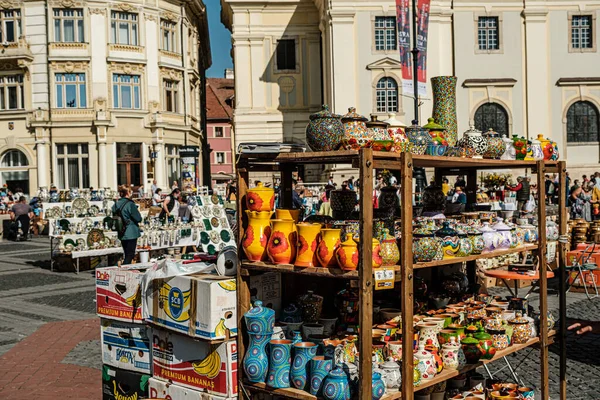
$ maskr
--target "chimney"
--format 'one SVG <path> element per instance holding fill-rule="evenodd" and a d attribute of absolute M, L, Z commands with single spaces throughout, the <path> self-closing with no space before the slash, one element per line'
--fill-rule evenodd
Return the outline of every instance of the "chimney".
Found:
<path fill-rule="evenodd" d="M 234 79 L 234 70 L 230 68 L 226 68 L 228 69 L 225 69 L 224 74 L 225 79 Z"/>

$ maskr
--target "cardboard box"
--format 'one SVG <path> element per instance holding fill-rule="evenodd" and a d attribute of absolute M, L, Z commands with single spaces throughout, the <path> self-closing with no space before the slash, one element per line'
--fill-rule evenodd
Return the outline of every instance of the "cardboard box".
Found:
<path fill-rule="evenodd" d="M 227 398 L 215 396 L 175 384 L 170 383 L 154 378 L 150 378 L 149 383 L 149 399 L 156 399 L 181 400 L 233 400 L 233 397 Z"/>
<path fill-rule="evenodd" d="M 263 306 L 273 309 L 276 317 L 279 317 L 282 307 L 281 284 L 281 273 L 277 272 L 271 272 L 249 277 L 249 287 L 251 295 L 251 301 L 261 300 L 263 302 Z"/>
<path fill-rule="evenodd" d="M 578 277 L 578 271 L 571 271 L 569 274 L 569 284 L 575 287 L 583 287 L 585 282 L 586 286 L 594 288 L 593 287 L 594 284 L 598 285 L 600 282 L 600 270 L 596 270 L 592 271 L 585 271 L 580 275 Z"/>
<path fill-rule="evenodd" d="M 149 375 L 139 373 L 120 369 L 105 365 L 103 365 L 102 376 L 102 400 L 130 400 L 146 398 L 148 394 L 148 385 Z"/>
<path fill-rule="evenodd" d="M 96 270 L 96 292 L 97 314 L 102 317 L 133 323 L 143 323 L 142 316 L 142 307 L 140 283 L 147 267 L 143 268 L 132 266 L 125 267 L 115 267 L 101 268 Z"/>
<path fill-rule="evenodd" d="M 152 345 L 153 377 L 166 380 L 185 387 L 205 392 L 213 395 L 225 397 L 236 397 L 238 392 L 238 378 L 237 345 L 236 341 L 230 341 L 217 344 L 211 344 L 205 341 L 195 339 L 172 332 L 157 328 L 152 330 Z"/>
<path fill-rule="evenodd" d="M 117 368 L 144 373 L 151 374 L 151 354 L 150 335 L 151 329 L 145 325 L 135 324 L 125 322 L 106 319 L 101 319 L 101 343 L 103 363 Z"/>
<path fill-rule="evenodd" d="M 236 278 L 204 274 L 194 274 L 190 275 L 156 279 L 152 281 L 153 289 L 151 295 L 147 300 L 148 308 L 148 321 L 156 325 L 184 334 L 209 340 L 224 339 L 237 335 L 236 288 Z"/>

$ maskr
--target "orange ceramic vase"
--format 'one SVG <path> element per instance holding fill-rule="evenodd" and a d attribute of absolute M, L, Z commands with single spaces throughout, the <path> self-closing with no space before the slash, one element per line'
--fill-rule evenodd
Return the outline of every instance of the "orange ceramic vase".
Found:
<path fill-rule="evenodd" d="M 316 254 L 321 228 L 321 224 L 317 223 L 300 223 L 296 225 L 298 233 L 297 248 L 297 253 L 296 260 L 294 264 L 297 267 L 314 267 L 318 266 L 318 262 L 316 258 Z"/>
<path fill-rule="evenodd" d="M 349 232 L 346 236 L 346 241 L 344 241 L 336 251 L 336 257 L 338 264 L 342 270 L 348 271 L 352 271 L 357 269 L 359 261 L 359 254 L 358 247 L 356 243 L 353 239 L 353 234 Z"/>
<path fill-rule="evenodd" d="M 320 266 L 324 268 L 333 267 L 337 267 L 337 261 L 335 257 L 335 253 L 337 249 L 340 245 L 340 237 L 341 229 L 321 229 L 321 240 L 318 246 L 317 251 L 317 256 Z"/>
<path fill-rule="evenodd" d="M 377 239 L 373 239 L 372 242 L 372 268 L 378 268 L 382 266 L 383 262 L 383 260 L 381 254 L 381 247 L 380 243 Z"/>
<path fill-rule="evenodd" d="M 248 190 L 246 197 L 246 201 L 247 209 L 251 211 L 272 211 L 274 207 L 275 198 L 274 189 L 272 188 L 264 187 L 263 183 L 258 183 L 257 187 Z"/>
<path fill-rule="evenodd" d="M 270 223 L 271 211 L 255 211 L 245 210 L 248 218 L 248 226 L 245 231 L 242 245 L 247 257 L 251 261 L 264 261 L 267 257 L 266 249 L 271 230 Z"/>
<path fill-rule="evenodd" d="M 298 224 L 301 210 L 297 209 L 276 209 L 275 211 L 277 220 L 278 219 L 287 220 L 292 220 L 297 224 Z"/>
<path fill-rule="evenodd" d="M 267 253 L 271 261 L 276 264 L 290 264 L 294 261 L 296 253 L 296 239 L 295 224 L 293 220 L 288 220 L 276 219 L 271 221 L 271 233 L 267 247 Z"/>

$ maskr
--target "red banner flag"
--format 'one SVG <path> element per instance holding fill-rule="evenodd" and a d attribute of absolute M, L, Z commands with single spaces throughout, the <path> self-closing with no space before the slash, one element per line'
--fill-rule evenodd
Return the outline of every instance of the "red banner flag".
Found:
<path fill-rule="evenodd" d="M 417 67 L 418 65 L 418 93 L 422 96 L 426 95 L 427 46 L 428 26 L 430 10 L 430 0 L 418 0 L 417 7 L 417 49 L 419 49 Z"/>
<path fill-rule="evenodd" d="M 402 71 L 402 86 L 404 94 L 411 95 L 414 93 L 413 84 L 413 67 L 411 49 L 411 16 L 409 6 L 409 0 L 396 0 L 397 31 L 401 65 Z M 426 75 L 427 37 L 430 7 L 430 0 L 417 0 L 417 49 L 419 50 L 417 63 L 418 69 L 418 95 L 426 95 Z"/>

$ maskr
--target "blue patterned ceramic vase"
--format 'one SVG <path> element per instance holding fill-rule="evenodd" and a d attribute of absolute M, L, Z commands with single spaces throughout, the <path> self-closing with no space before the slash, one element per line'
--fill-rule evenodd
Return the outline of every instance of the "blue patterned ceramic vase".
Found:
<path fill-rule="evenodd" d="M 302 335 L 300 331 L 292 331 L 292 335 L 291 339 L 292 341 L 292 345 L 302 342 Z"/>
<path fill-rule="evenodd" d="M 262 301 L 256 301 L 255 306 L 245 314 L 245 319 L 250 342 L 243 361 L 243 368 L 246 378 L 252 383 L 264 382 L 266 378 L 268 367 L 268 357 L 266 351 L 266 346 L 271 339 L 274 326 L 274 311 L 268 308 L 262 306 Z"/>
<path fill-rule="evenodd" d="M 310 121 L 306 128 L 306 142 L 312 151 L 328 151 L 337 150 L 341 143 L 344 136 L 344 128 L 341 120 L 341 116 L 330 112 L 328 105 L 323 105 L 322 110 L 309 116 Z"/>
<path fill-rule="evenodd" d="M 262 301 L 257 300 L 254 307 L 244 315 L 248 334 L 272 334 L 275 321 L 275 313 L 272 309 L 262 306 Z"/>
<path fill-rule="evenodd" d="M 292 381 L 292 385 L 297 389 L 306 390 L 308 385 L 309 377 L 309 361 L 316 356 L 318 345 L 311 342 L 300 342 L 293 345 L 294 351 L 294 356 L 291 368 L 290 377 Z"/>
<path fill-rule="evenodd" d="M 337 367 L 331 371 L 325 379 L 323 386 L 323 397 L 328 400 L 350 400 L 350 389 L 348 379 L 346 374 L 341 367 Z"/>
<path fill-rule="evenodd" d="M 270 361 L 266 384 L 272 388 L 290 388 L 290 382 L 291 352 L 292 340 L 272 340 L 269 342 L 270 346 Z"/>
<path fill-rule="evenodd" d="M 380 373 L 376 372 L 375 371 L 372 375 L 372 396 L 373 400 L 378 400 L 383 397 L 383 396 L 385 392 L 385 385 L 383 381 Z"/>
<path fill-rule="evenodd" d="M 310 362 L 310 394 L 318 397 L 322 397 L 322 388 L 324 380 L 332 369 L 332 359 L 327 357 L 321 356 L 315 356 Z"/>

